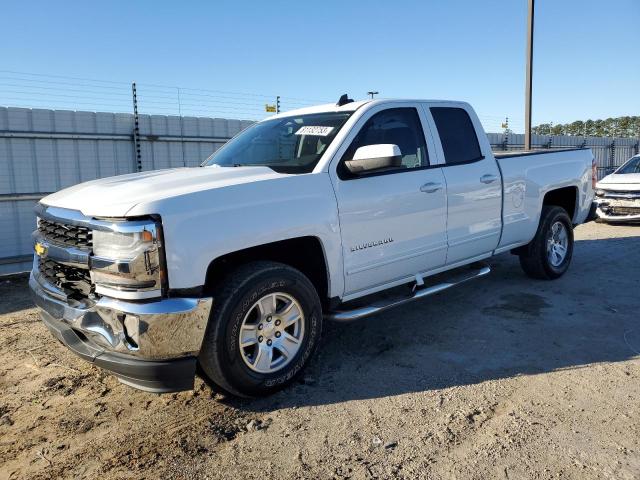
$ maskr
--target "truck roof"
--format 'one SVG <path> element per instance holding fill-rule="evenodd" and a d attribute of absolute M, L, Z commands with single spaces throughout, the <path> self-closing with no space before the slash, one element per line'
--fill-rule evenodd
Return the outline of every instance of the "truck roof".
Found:
<path fill-rule="evenodd" d="M 266 118 L 262 121 L 277 118 L 281 118 L 296 115 L 331 112 L 351 112 L 356 110 L 366 104 L 392 103 L 413 102 L 446 103 L 451 104 L 467 104 L 465 102 L 446 100 L 422 99 L 415 99 L 408 98 L 404 99 L 372 99 L 355 101 L 339 106 L 335 103 L 330 103 L 307 107 L 287 111 Z"/>

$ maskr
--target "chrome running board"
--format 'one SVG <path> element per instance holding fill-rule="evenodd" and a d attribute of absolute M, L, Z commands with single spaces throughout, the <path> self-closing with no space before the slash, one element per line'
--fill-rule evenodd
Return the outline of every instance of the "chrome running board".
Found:
<path fill-rule="evenodd" d="M 410 296 L 406 297 L 399 297 L 392 299 L 375 301 L 368 305 L 348 310 L 341 310 L 330 312 L 324 317 L 328 319 L 341 322 L 346 322 L 356 320 L 376 314 L 388 309 L 402 305 L 443 291 L 473 279 L 485 276 L 491 272 L 491 268 L 484 264 L 470 271 L 459 272 L 454 278 L 434 285 L 418 289 Z"/>

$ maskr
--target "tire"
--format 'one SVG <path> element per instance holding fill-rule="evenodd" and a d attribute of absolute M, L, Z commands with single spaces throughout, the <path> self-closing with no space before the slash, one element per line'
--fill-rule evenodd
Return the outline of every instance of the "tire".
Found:
<path fill-rule="evenodd" d="M 203 373 L 215 384 L 228 393 L 243 397 L 256 397 L 268 395 L 290 384 L 300 375 L 312 356 L 319 342 L 322 328 L 322 311 L 317 292 L 307 277 L 297 270 L 281 263 L 261 261 L 243 265 L 233 272 L 224 280 L 214 298 L 214 303 L 198 360 Z M 299 320 L 289 326 L 284 325 L 296 316 L 296 311 L 300 311 Z M 240 346 L 241 335 L 244 343 L 261 341 L 245 347 Z M 284 351 L 290 354 L 285 357 Z"/>
<path fill-rule="evenodd" d="M 535 237 L 519 255 L 520 264 L 525 273 L 532 278 L 549 280 L 558 278 L 566 272 L 571 262 L 574 242 L 572 222 L 567 213 L 563 208 L 555 206 L 543 206 L 540 222 Z M 554 228 L 566 232 L 566 251 L 561 261 L 558 261 L 561 256 L 550 253 L 548 246 L 550 241 L 556 245 L 557 251 L 561 252 L 555 241 L 558 236 L 554 234 Z M 562 227 L 554 227 L 559 223 Z"/>

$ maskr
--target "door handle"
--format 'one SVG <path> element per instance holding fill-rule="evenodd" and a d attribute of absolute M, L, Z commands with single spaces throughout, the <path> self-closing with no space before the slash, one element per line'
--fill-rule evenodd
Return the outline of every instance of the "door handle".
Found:
<path fill-rule="evenodd" d="M 485 184 L 489 184 L 494 182 L 499 178 L 495 175 L 489 174 L 484 174 L 480 179 L 481 182 Z"/>
<path fill-rule="evenodd" d="M 428 182 L 420 187 L 420 191 L 426 193 L 433 193 L 442 189 L 443 185 L 440 183 L 432 182 Z"/>

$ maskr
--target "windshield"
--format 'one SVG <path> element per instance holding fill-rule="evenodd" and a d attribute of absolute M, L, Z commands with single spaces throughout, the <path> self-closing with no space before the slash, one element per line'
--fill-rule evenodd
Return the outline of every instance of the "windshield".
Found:
<path fill-rule="evenodd" d="M 635 156 L 637 157 L 632 157 L 629 161 L 622 165 L 619 169 L 614 172 L 617 174 L 627 174 L 640 173 L 640 156 Z"/>
<path fill-rule="evenodd" d="M 340 129 L 353 112 L 329 112 L 280 118 L 257 123 L 248 128 L 230 141 L 212 155 L 204 162 L 203 166 L 217 165 L 225 167 L 242 166 L 267 166 L 280 173 L 308 173 L 312 171 Z"/>

